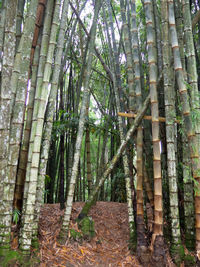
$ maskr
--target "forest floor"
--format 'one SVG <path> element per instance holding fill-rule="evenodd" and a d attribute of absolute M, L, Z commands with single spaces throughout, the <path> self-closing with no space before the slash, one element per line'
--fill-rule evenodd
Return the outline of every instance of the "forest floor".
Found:
<path fill-rule="evenodd" d="M 48 204 L 44 205 L 41 211 L 39 227 L 40 243 L 40 258 L 41 260 L 40 267 L 52 267 L 56 266 L 63 267 L 74 267 L 78 266 L 87 267 L 91 266 L 94 267 L 119 267 L 117 266 L 125 267 L 134 266 L 141 267 L 136 257 L 130 253 L 128 246 L 129 235 L 128 218 L 127 204 L 111 202 L 97 202 L 95 206 L 93 206 L 89 214 L 95 222 L 95 237 L 90 241 L 83 240 L 82 242 L 73 241 L 70 237 L 64 246 L 57 243 L 56 238 L 59 232 L 61 225 L 61 221 L 60 219 L 63 214 L 59 207 L 59 204 Z M 72 217 L 70 224 L 70 228 L 78 230 L 77 222 L 75 221 L 84 203 L 82 202 L 77 202 L 73 204 Z"/>

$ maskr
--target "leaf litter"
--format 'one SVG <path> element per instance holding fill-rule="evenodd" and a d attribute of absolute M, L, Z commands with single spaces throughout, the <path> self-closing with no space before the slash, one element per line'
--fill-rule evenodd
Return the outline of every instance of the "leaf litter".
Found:
<path fill-rule="evenodd" d="M 61 245 L 56 241 L 61 225 L 61 218 L 65 211 L 60 211 L 59 204 L 46 204 L 42 207 L 41 212 L 39 226 L 40 256 L 41 262 L 39 267 L 52 267 L 57 266 L 62 267 L 74 267 L 78 266 L 85 267 L 135 267 L 141 267 L 135 255 L 132 255 L 128 247 L 129 234 L 127 203 L 105 202 L 98 202 L 91 209 L 89 216 L 91 216 L 95 224 L 95 237 L 90 241 L 85 240 L 79 241 L 75 241 L 70 238 L 70 235 L 65 245 Z M 83 202 L 74 202 L 72 210 L 72 214 L 70 224 L 70 228 L 79 231 L 77 226 L 76 219 L 84 204 Z"/>

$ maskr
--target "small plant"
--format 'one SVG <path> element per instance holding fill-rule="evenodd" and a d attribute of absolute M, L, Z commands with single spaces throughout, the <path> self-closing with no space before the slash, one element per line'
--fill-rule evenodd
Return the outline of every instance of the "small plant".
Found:
<path fill-rule="evenodd" d="M 19 221 L 20 215 L 22 214 L 20 212 L 16 207 L 13 212 L 13 221 L 16 225 Z"/>

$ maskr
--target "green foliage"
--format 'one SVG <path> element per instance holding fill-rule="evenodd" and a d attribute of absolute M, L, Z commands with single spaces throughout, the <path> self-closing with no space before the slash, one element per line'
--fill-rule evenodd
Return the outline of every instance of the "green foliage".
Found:
<path fill-rule="evenodd" d="M 19 210 L 15 208 L 13 211 L 13 221 L 16 225 L 19 221 L 20 217 L 21 214 Z"/>
<path fill-rule="evenodd" d="M 8 249 L 4 249 L 0 248 L 0 266 L 3 267 L 7 267 L 18 266 L 23 267 L 38 266 L 40 260 L 39 259 L 37 256 L 38 255 L 32 255 L 31 257 L 26 255 L 26 256 L 21 252 Z"/>
<path fill-rule="evenodd" d="M 180 266 L 181 262 L 183 262 L 185 255 L 183 244 L 182 246 L 181 243 L 179 244 L 175 244 L 170 247 L 170 251 L 174 262 L 175 262 L 177 266 Z"/>
<path fill-rule="evenodd" d="M 94 221 L 93 221 L 91 217 L 87 216 L 85 217 L 78 222 L 78 226 L 82 233 L 83 237 L 83 238 L 91 240 L 95 235 Z"/>
<path fill-rule="evenodd" d="M 50 176 L 46 174 L 45 177 L 45 187 L 43 188 L 48 188 L 48 186 L 51 182 L 51 177 Z M 44 199 L 46 199 L 47 195 L 49 195 L 50 192 L 49 189 L 44 189 L 43 193 L 44 191 Z"/>
<path fill-rule="evenodd" d="M 200 114 L 199 110 L 198 110 L 194 108 L 195 109 L 191 109 L 190 115 L 191 117 L 192 125 L 193 129 L 195 129 L 200 121 Z"/>
<path fill-rule="evenodd" d="M 118 131 L 114 129 L 114 126 L 117 121 L 117 117 L 112 116 L 105 114 L 102 118 L 100 122 L 99 119 L 95 117 L 90 117 L 86 119 L 85 127 L 90 128 L 90 132 L 97 135 L 102 134 L 106 131 L 108 131 L 113 134 L 115 135 L 119 135 Z M 65 132 L 70 131 L 73 129 L 77 132 L 79 121 L 79 116 L 74 113 L 68 113 L 62 110 L 61 109 L 59 117 L 63 114 L 62 119 L 54 121 L 53 126 L 53 136 L 56 140 L 58 136 L 65 133 Z"/>
<path fill-rule="evenodd" d="M 199 181 L 196 181 L 192 175 L 191 168 L 190 166 L 185 164 L 179 163 L 179 168 L 181 168 L 185 170 L 186 174 L 183 178 L 183 182 L 186 183 L 189 181 L 192 181 L 194 185 L 194 190 L 195 194 L 199 193 L 200 191 L 200 186 L 198 182 Z M 197 175 L 200 175 L 200 170 L 197 170 Z"/>
<path fill-rule="evenodd" d="M 70 238 L 74 240 L 75 241 L 81 241 L 83 237 L 83 235 L 79 232 L 73 229 L 70 229 Z"/>
<path fill-rule="evenodd" d="M 195 249 L 195 234 L 187 231 L 185 234 L 185 244 L 188 250 L 191 251 Z M 185 256 L 186 257 L 189 255 Z"/>
<path fill-rule="evenodd" d="M 132 222 L 130 227 L 131 227 L 130 235 L 129 244 L 129 249 L 133 252 L 135 252 L 137 247 L 137 238 L 136 227 L 134 222 Z"/>
<path fill-rule="evenodd" d="M 185 267 L 189 267 L 197 265 L 196 264 L 196 260 L 194 256 L 190 255 L 185 255 L 184 260 Z"/>
<path fill-rule="evenodd" d="M 19 253 L 19 252 L 11 250 L 0 249 L 0 258 L 1 266 L 4 267 L 12 266 L 16 263 L 21 261 L 22 257 Z"/>
<path fill-rule="evenodd" d="M 125 182 L 125 178 L 124 171 L 122 170 L 123 169 L 117 168 L 114 175 L 113 174 L 112 185 L 115 186 L 115 201 L 122 202 L 126 202 L 126 195 Z"/>
<path fill-rule="evenodd" d="M 76 129 L 78 128 L 79 118 L 79 116 L 74 113 L 69 113 L 63 110 L 60 110 L 59 112 L 59 116 L 60 118 L 58 120 L 54 121 L 53 126 L 53 137 L 56 138 L 60 135 L 65 133 L 68 130 L 73 128 Z"/>
<path fill-rule="evenodd" d="M 49 175 L 45 175 L 45 184 L 47 184 L 51 182 L 51 177 Z"/>
<path fill-rule="evenodd" d="M 31 245 L 31 247 L 38 250 L 39 248 L 39 239 L 36 237 L 35 236 L 32 240 Z"/>

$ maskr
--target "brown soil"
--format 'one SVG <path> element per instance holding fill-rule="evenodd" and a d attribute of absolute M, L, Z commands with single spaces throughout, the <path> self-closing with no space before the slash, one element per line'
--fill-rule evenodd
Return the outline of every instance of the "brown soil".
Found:
<path fill-rule="evenodd" d="M 96 267 L 115 267 L 119 266 L 124 267 L 133 266 L 141 267 L 136 257 L 131 254 L 128 248 L 129 233 L 128 220 L 127 204 L 110 202 L 98 202 L 91 210 L 89 214 L 95 222 L 95 229 L 96 235 L 90 242 L 85 240 L 81 242 L 74 241 L 69 238 L 65 245 L 61 245 L 56 242 L 56 238 L 59 232 L 61 224 L 60 218 L 63 213 L 59 208 L 59 204 L 48 204 L 43 206 L 41 212 L 39 228 L 40 240 L 40 254 L 41 262 L 40 267 L 52 267 L 56 266 L 63 267 L 69 267 L 82 266 L 87 267 L 91 266 Z M 84 203 L 78 202 L 73 204 L 72 215 L 72 219 L 69 227 L 77 230 L 79 230 L 75 221 Z"/>

